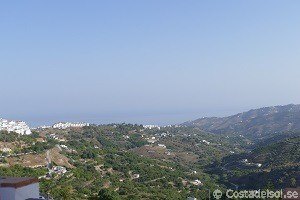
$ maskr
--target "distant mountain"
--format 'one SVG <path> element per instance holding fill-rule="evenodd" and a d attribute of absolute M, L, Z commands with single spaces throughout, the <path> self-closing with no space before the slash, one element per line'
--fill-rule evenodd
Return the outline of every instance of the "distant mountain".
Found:
<path fill-rule="evenodd" d="M 182 124 L 188 126 L 195 126 L 200 128 L 206 131 L 219 134 L 222 133 L 237 133 L 248 137 L 254 139 L 263 138 L 271 134 L 279 132 L 294 131 L 300 130 L 300 105 L 289 104 L 291 105 L 282 106 L 268 107 L 257 109 L 252 110 L 227 117 L 223 117 L 201 118 L 194 121 L 190 121 Z"/>

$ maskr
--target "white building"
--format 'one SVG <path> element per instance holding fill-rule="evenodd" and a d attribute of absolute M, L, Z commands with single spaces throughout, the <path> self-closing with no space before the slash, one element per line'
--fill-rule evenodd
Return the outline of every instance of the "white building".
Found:
<path fill-rule="evenodd" d="M 197 198 L 193 197 L 188 197 L 187 200 L 197 200 Z"/>
<path fill-rule="evenodd" d="M 262 168 L 262 164 L 258 163 L 256 163 L 256 166 L 260 168 L 261 166 Z"/>
<path fill-rule="evenodd" d="M 51 127 L 59 129 L 74 128 L 80 128 L 85 126 L 89 126 L 91 124 L 87 123 L 78 123 L 64 122 L 60 122 L 55 124 Z"/>
<path fill-rule="evenodd" d="M 45 125 L 41 126 L 40 126 L 35 129 L 47 129 L 51 128 L 51 126 Z"/>
<path fill-rule="evenodd" d="M 208 145 L 211 143 L 205 140 L 202 140 L 202 142 Z"/>
<path fill-rule="evenodd" d="M 16 200 L 35 199 L 39 199 L 39 184 L 38 179 L 34 178 L 0 178 L 0 199 L 3 200 Z"/>
<path fill-rule="evenodd" d="M 7 147 L 2 147 L 4 148 L 0 148 L 0 151 L 3 152 L 8 153 L 12 152 L 12 149 Z"/>
<path fill-rule="evenodd" d="M 147 142 L 153 144 L 158 140 L 155 139 L 148 139 Z"/>
<path fill-rule="evenodd" d="M 199 186 L 204 184 L 199 180 L 197 179 L 191 182 L 193 185 Z"/>
<path fill-rule="evenodd" d="M 159 147 L 166 148 L 166 145 L 162 144 L 158 144 Z"/>
<path fill-rule="evenodd" d="M 154 128 L 159 129 L 160 129 L 160 126 L 156 125 L 144 125 L 142 126 L 146 129 L 156 129 Z"/>
<path fill-rule="evenodd" d="M 54 166 L 53 166 L 51 171 L 50 169 L 50 173 L 54 173 L 59 174 L 61 175 L 66 173 L 67 171 L 65 167 L 61 166 Z"/>
<path fill-rule="evenodd" d="M 23 121 L 11 121 L 4 119 L 0 118 L 0 131 L 2 130 L 10 132 L 15 132 L 21 135 L 27 135 L 31 134 L 31 131 L 28 125 Z"/>
<path fill-rule="evenodd" d="M 132 178 L 135 179 L 137 179 L 141 176 L 138 174 L 133 174 Z"/>

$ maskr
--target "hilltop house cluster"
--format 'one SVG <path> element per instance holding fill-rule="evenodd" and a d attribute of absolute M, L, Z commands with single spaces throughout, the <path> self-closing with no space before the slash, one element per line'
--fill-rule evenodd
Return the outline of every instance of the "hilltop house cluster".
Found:
<path fill-rule="evenodd" d="M 91 124 L 87 123 L 84 123 L 80 122 L 80 123 L 64 122 L 60 122 L 55 124 L 51 127 L 53 128 L 60 129 L 75 128 L 80 128 L 85 126 L 89 126 Z"/>
<path fill-rule="evenodd" d="M 146 129 L 160 129 L 161 127 L 157 125 L 144 125 L 142 126 Z"/>
<path fill-rule="evenodd" d="M 0 130 L 11 132 L 15 132 L 21 135 L 27 135 L 31 134 L 31 131 L 28 125 L 23 121 L 16 121 L 8 120 L 0 118 Z"/>

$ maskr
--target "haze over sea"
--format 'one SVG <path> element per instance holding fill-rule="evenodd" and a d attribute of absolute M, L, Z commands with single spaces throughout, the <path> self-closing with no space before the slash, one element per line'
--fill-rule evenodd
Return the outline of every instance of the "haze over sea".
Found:
<path fill-rule="evenodd" d="M 300 93 L 293 88 L 300 85 L 300 39 L 300 26 L 294 26 L 300 23 L 299 11 L 300 1 L 259 0 L 243 1 L 181 1 L 177 0 L 167 1 L 140 1 L 136 0 L 122 1 L 61 1 L 2 1 L 0 8 L 0 74 L 1 96 L 0 100 L 1 110 L 0 117 L 27 121 L 33 126 L 62 121 L 86 121 L 94 123 L 128 122 L 150 124 L 174 124 L 205 116 L 222 116 L 236 113 L 253 108 L 294 103 L 300 103 Z"/>
<path fill-rule="evenodd" d="M 93 114 L 95 115 L 81 113 L 66 115 L 65 114 L 48 116 L 40 116 L 20 117 L 19 119 L 25 120 L 31 127 L 35 127 L 45 125 L 51 125 L 60 121 L 65 122 L 87 122 L 97 124 L 122 123 L 126 123 L 141 124 L 145 125 L 150 124 L 165 126 L 166 125 L 171 125 L 183 123 L 183 122 L 196 119 L 201 117 L 224 116 L 232 114 L 235 114 L 235 112 L 225 111 L 216 110 L 215 112 L 208 111 L 204 112 L 176 113 L 177 112 L 163 113 L 132 113 L 98 114 Z"/>

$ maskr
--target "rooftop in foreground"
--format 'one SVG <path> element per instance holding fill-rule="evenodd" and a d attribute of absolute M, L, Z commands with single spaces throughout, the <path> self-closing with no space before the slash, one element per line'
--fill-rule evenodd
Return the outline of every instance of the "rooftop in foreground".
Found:
<path fill-rule="evenodd" d="M 1 177 L 0 180 L 0 187 L 9 187 L 18 188 L 26 186 L 34 183 L 38 183 L 39 182 L 37 178 L 21 177 Z"/>

